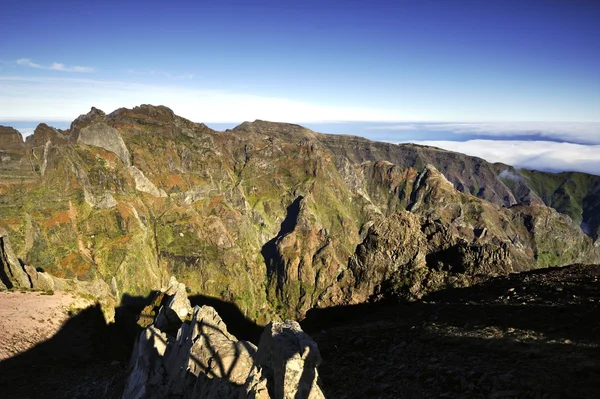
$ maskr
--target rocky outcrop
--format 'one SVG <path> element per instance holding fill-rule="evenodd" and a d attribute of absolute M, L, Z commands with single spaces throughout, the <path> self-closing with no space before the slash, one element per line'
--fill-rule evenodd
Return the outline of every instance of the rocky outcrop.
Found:
<path fill-rule="evenodd" d="M 66 144 L 68 141 L 68 137 L 65 132 L 50 126 L 44 123 L 40 123 L 36 128 L 33 134 L 27 137 L 26 140 L 27 145 L 34 148 L 39 147 L 46 146 L 48 142 L 61 146 Z"/>
<path fill-rule="evenodd" d="M 130 158 L 130 154 L 123 140 L 116 129 L 102 122 L 92 124 L 81 129 L 77 141 L 80 143 L 99 147 L 116 154 L 124 165 L 130 166 L 131 162 Z"/>
<path fill-rule="evenodd" d="M 19 260 L 14 253 L 10 245 L 8 237 L 5 232 L 0 231 L 0 289 L 21 288 L 31 288 L 31 282 L 28 275 L 23 268 Z"/>
<path fill-rule="evenodd" d="M 150 194 L 156 197 L 165 197 L 166 193 L 162 189 L 158 189 L 138 168 L 133 165 L 129 167 L 129 171 L 135 182 L 135 188 L 140 191 Z"/>
<path fill-rule="evenodd" d="M 273 398 L 279 398 L 292 399 L 301 398 L 320 399 L 325 397 L 317 384 L 318 380 L 317 369 L 321 362 L 321 356 L 316 343 L 302 330 L 297 322 L 288 320 L 284 322 L 275 322 L 268 325 L 262 335 L 257 352 L 257 362 L 262 368 L 263 375 L 267 378 Z"/>
<path fill-rule="evenodd" d="M 11 127 L 4 126 L 0 126 L 0 150 L 21 150 L 25 149 L 25 144 L 22 137 L 21 133 L 17 130 Z"/>
<path fill-rule="evenodd" d="M 228 332 L 226 325 L 212 307 L 206 306 L 192 308 L 185 294 L 185 286 L 172 277 L 169 286 L 161 291 L 150 308 L 160 307 L 154 322 L 146 327 L 137 340 L 131 358 L 129 374 L 123 396 L 124 399 L 177 397 L 186 398 L 274 398 L 281 399 L 304 398 L 319 399 L 324 397 L 317 383 L 318 374 L 316 368 L 322 362 L 316 343 L 300 329 L 298 323 L 291 321 L 270 324 L 264 331 L 258 347 L 247 341 L 240 341 Z"/>

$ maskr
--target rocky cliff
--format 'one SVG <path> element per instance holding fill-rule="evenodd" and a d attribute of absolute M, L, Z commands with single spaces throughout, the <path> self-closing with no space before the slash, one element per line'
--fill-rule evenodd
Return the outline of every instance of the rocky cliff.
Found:
<path fill-rule="evenodd" d="M 104 282 L 120 294 L 144 296 L 174 275 L 194 293 L 214 297 L 236 304 L 246 316 L 262 325 L 282 317 L 302 317 L 310 308 L 362 302 L 391 295 L 413 299 L 446 286 L 464 286 L 485 277 L 517 271 L 582 262 L 597 262 L 600 258 L 597 237 L 598 176 L 570 174 L 571 181 L 559 185 L 560 175 L 540 174 L 429 147 L 378 143 L 355 137 L 319 134 L 297 125 L 259 121 L 243 123 L 235 129 L 219 132 L 176 116 L 169 108 L 144 105 L 131 109 L 119 109 L 108 115 L 96 108 L 76 119 L 65 132 L 42 125 L 17 149 L 8 149 L 17 141 L 3 140 L 0 150 L 19 155 L 1 164 L 4 178 L 0 183 L 0 223 L 9 233 L 16 257 L 61 278 Z"/>

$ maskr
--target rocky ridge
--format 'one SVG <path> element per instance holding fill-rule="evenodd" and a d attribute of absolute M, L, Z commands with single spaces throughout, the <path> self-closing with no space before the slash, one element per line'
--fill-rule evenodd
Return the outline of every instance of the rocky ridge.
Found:
<path fill-rule="evenodd" d="M 192 308 L 187 296 L 185 286 L 172 277 L 168 287 L 164 288 L 145 312 L 158 308 L 154 321 L 145 327 L 134 346 L 123 399 L 176 397 L 185 398 L 303 398 L 317 399 L 324 397 L 317 383 L 318 377 L 316 369 L 321 360 L 317 345 L 294 321 L 272 322 L 265 328 L 258 347 L 247 341 L 240 341 L 228 332 L 226 325 L 212 307 L 206 306 Z M 144 326 L 147 321 L 142 317 L 141 321 Z"/>

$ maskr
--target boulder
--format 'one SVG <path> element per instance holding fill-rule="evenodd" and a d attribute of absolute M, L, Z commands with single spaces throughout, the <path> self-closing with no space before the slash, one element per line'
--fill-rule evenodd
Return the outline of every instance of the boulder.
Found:
<path fill-rule="evenodd" d="M 263 374 L 272 385 L 272 398 L 280 399 L 308 398 L 312 399 L 325 398 L 317 383 L 318 377 L 317 368 L 321 362 L 321 356 L 316 343 L 304 332 L 296 321 L 288 320 L 284 322 L 273 322 L 266 327 L 261 337 L 257 357 L 258 363 L 263 369 Z"/>
<path fill-rule="evenodd" d="M 54 291 L 55 287 L 54 281 L 51 275 L 47 273 L 38 271 L 33 267 L 25 264 L 24 268 L 31 282 L 31 288 L 36 290 L 49 291 Z"/>

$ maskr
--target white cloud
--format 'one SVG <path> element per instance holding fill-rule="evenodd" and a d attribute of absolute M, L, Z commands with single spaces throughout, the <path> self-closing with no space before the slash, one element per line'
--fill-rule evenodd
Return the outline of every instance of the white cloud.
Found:
<path fill-rule="evenodd" d="M 523 168 L 552 171 L 578 171 L 600 175 L 600 145 L 585 145 L 569 143 L 562 143 L 547 141 L 523 141 L 513 140 L 509 141 L 493 140 L 471 140 L 466 142 L 448 141 L 418 141 L 414 144 L 428 145 L 483 158 L 490 162 L 499 162 Z"/>
<path fill-rule="evenodd" d="M 39 121 L 62 120 L 72 120 L 94 106 L 108 112 L 121 107 L 131 107 L 145 103 L 169 106 L 176 114 L 197 122 L 216 123 L 236 123 L 248 120 L 260 119 L 301 123 L 311 123 L 345 121 L 349 122 L 374 120 L 385 121 L 399 120 L 398 113 L 394 111 L 363 108 L 322 105 L 280 97 L 273 97 L 230 91 L 177 86 L 166 86 L 85 79 L 22 77 L 0 77 L 0 120 L 30 120 Z"/>
<path fill-rule="evenodd" d="M 63 64 L 64 63 L 59 63 L 55 62 L 48 66 L 43 65 L 35 63 L 30 59 L 26 58 L 21 58 L 16 61 L 16 64 L 29 67 L 37 69 L 42 69 L 59 71 L 70 72 L 93 72 L 94 68 L 90 67 L 80 66 L 73 66 L 69 67 Z"/>
<path fill-rule="evenodd" d="M 377 126 L 369 127 L 365 128 L 368 130 L 385 131 L 411 131 L 418 130 L 422 129 L 421 125 L 417 124 L 407 123 L 406 124 L 402 124 L 382 126 Z"/>
<path fill-rule="evenodd" d="M 553 140 L 567 141 L 600 144 L 600 122 L 506 122 L 456 123 L 420 123 L 400 124 L 370 127 L 369 130 L 393 131 L 401 131 L 412 130 L 444 132 L 456 135 L 466 135 L 488 137 L 507 137 L 530 136 L 534 135 Z"/>

